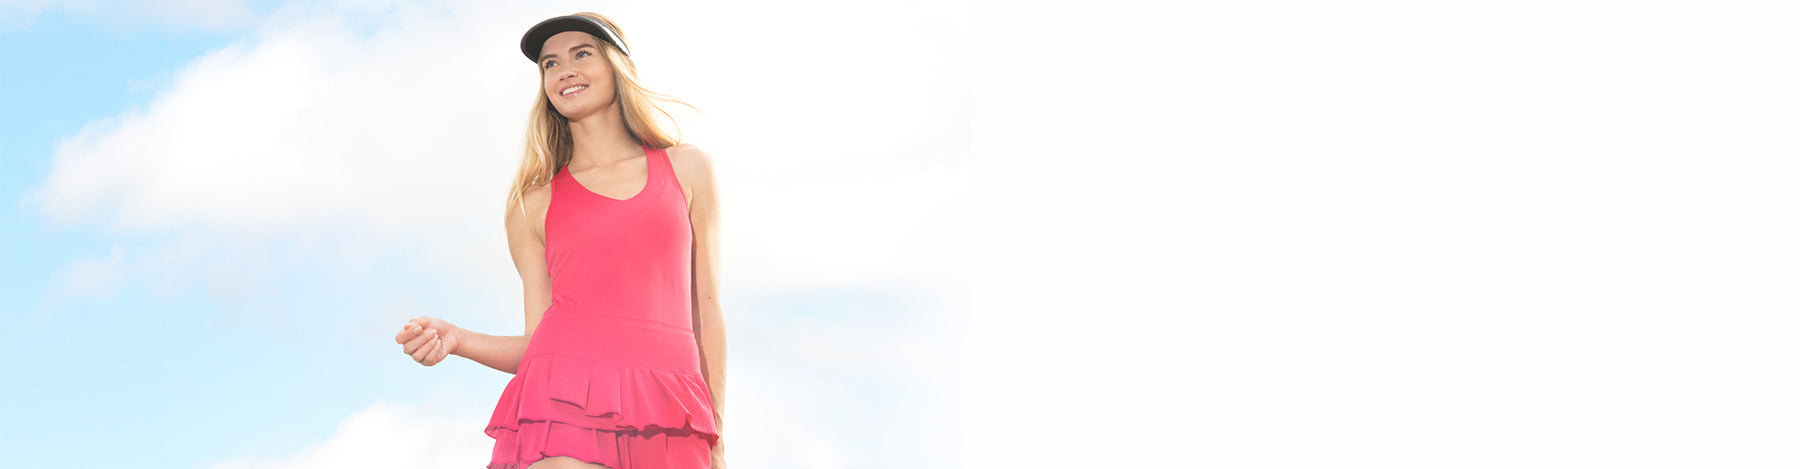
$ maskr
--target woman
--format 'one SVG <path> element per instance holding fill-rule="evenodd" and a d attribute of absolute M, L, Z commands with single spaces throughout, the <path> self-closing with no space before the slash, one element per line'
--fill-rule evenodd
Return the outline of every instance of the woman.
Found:
<path fill-rule="evenodd" d="M 709 155 L 691 144 L 678 144 L 654 122 L 651 112 L 663 112 L 651 97 L 680 102 L 640 87 L 624 36 L 610 20 L 593 12 L 547 19 L 526 32 L 520 46 L 541 72 L 540 90 L 528 127 L 524 161 L 507 200 L 506 227 L 511 253 L 524 285 L 525 327 L 522 336 L 496 336 L 467 331 L 435 317 L 411 319 L 396 337 L 406 355 L 429 367 L 454 354 L 515 375 L 503 392 L 485 432 L 496 440 L 489 468 L 724 468 L 719 437 L 724 386 L 725 335 L 718 299 L 718 210 Z"/>

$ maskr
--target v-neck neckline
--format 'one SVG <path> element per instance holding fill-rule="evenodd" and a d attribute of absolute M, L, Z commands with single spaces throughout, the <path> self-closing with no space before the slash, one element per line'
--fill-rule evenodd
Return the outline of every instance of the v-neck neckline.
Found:
<path fill-rule="evenodd" d="M 629 202 L 637 199 L 649 191 L 654 182 L 655 170 L 656 165 L 651 156 L 652 151 L 648 146 L 640 145 L 643 150 L 646 167 L 646 174 L 644 186 L 631 196 L 624 199 L 618 199 L 592 190 L 580 182 L 566 166 L 562 169 L 571 181 L 584 192 L 608 200 L 616 202 Z"/>

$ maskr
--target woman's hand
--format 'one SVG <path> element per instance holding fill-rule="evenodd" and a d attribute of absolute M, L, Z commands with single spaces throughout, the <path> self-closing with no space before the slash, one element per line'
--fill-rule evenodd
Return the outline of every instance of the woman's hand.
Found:
<path fill-rule="evenodd" d="M 396 336 L 395 341 L 403 346 L 403 352 L 422 365 L 431 366 L 439 363 L 455 351 L 460 341 L 456 332 L 458 328 L 444 320 L 425 316 L 411 319 Z"/>

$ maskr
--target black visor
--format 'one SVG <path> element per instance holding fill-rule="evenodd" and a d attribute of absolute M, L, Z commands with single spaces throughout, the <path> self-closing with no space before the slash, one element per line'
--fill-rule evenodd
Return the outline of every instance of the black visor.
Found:
<path fill-rule="evenodd" d="M 625 55 L 629 56 L 629 51 L 621 39 L 609 28 L 597 20 L 585 16 L 572 15 L 551 18 L 541 22 L 529 29 L 522 38 L 520 46 L 525 56 L 534 63 L 538 61 L 541 50 L 545 41 L 556 34 L 569 31 L 579 31 L 586 32 L 617 47 Z"/>

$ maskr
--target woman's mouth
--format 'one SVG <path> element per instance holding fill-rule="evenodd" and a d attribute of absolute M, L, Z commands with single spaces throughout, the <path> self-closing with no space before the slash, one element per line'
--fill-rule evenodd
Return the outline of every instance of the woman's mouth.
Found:
<path fill-rule="evenodd" d="M 589 87 L 586 85 L 572 85 L 561 90 L 560 95 L 564 97 L 568 97 L 573 96 Z"/>

